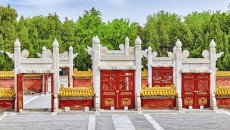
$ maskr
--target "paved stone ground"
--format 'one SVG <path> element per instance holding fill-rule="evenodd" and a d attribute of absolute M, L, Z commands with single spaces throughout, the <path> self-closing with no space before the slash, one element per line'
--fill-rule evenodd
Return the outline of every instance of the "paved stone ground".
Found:
<path fill-rule="evenodd" d="M 197 111 L 193 112 L 172 113 L 168 112 L 164 113 L 159 111 L 157 112 L 141 114 L 133 113 L 129 114 L 129 112 L 125 111 L 124 114 L 114 114 L 114 112 L 111 114 L 86 113 L 77 111 L 79 112 L 66 112 L 59 113 L 55 116 L 48 112 L 42 112 L 36 113 L 32 112 L 12 113 L 6 113 L 0 114 L 0 130 L 41 130 L 45 129 L 60 130 L 64 129 L 85 130 L 132 130 L 179 130 L 229 130 L 230 126 L 230 113 L 227 111 L 221 111 L 217 113 L 213 111 L 207 113 L 202 111 L 198 112 Z"/>
<path fill-rule="evenodd" d="M 50 109 L 51 107 L 51 96 L 48 92 L 48 94 L 42 95 L 24 95 L 24 109 L 30 110 L 31 109 Z"/>
<path fill-rule="evenodd" d="M 230 130 L 230 111 L 226 110 L 220 110 L 216 111 L 210 110 L 192 110 L 184 109 L 183 111 L 171 110 L 143 110 L 141 114 L 133 110 L 128 111 L 118 110 L 113 111 L 107 110 L 103 110 L 99 113 L 92 112 L 85 112 L 77 111 L 54 113 L 48 112 L 32 112 L 28 110 L 37 109 L 43 109 L 50 108 L 50 94 L 40 96 L 42 95 L 28 95 L 24 96 L 24 107 L 27 111 L 19 113 L 10 112 L 0 113 L 0 130 L 37 130 L 50 129 L 54 130 L 58 129 L 91 130 L 156 130 L 220 130 Z"/>

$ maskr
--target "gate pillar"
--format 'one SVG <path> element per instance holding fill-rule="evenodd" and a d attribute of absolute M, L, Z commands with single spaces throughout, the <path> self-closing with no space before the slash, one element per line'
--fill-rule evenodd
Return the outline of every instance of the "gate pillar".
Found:
<path fill-rule="evenodd" d="M 176 89 L 178 94 L 177 101 L 177 107 L 179 110 L 182 109 L 182 105 L 181 92 L 182 89 L 181 88 L 182 78 L 181 80 L 182 76 L 181 72 L 182 68 L 182 44 L 180 40 L 178 39 L 176 43 L 176 48 L 175 63 L 175 79 Z"/>
<path fill-rule="evenodd" d="M 152 87 L 152 57 L 153 59 L 152 53 L 152 49 L 149 45 L 148 50 L 148 55 L 147 53 L 148 59 L 148 87 Z"/>
<path fill-rule="evenodd" d="M 54 76 L 53 74 L 54 78 L 53 76 L 54 80 L 54 92 L 53 90 L 54 94 L 53 92 L 54 96 L 54 112 L 58 112 L 58 95 L 57 97 L 59 90 L 59 45 L 56 39 L 55 40 L 53 43 L 53 62 Z"/>
<path fill-rule="evenodd" d="M 216 52 L 216 44 L 212 38 L 212 41 L 210 43 L 210 67 L 211 71 L 210 80 L 210 105 L 211 109 L 215 109 L 213 110 L 217 109 L 216 99 L 214 93 L 214 92 L 216 85 L 216 59 L 217 61 Z"/>
<path fill-rule="evenodd" d="M 69 61 L 70 67 L 68 69 L 68 86 L 73 87 L 73 58 L 74 60 L 73 52 L 73 48 L 71 45 L 69 48 Z"/>
<path fill-rule="evenodd" d="M 20 47 L 20 43 L 18 39 L 17 38 L 14 44 L 14 58 L 13 56 L 14 64 L 14 90 L 16 94 L 17 92 L 17 77 L 18 71 L 20 64 L 20 53 L 21 55 Z M 16 107 L 15 110 L 19 109 L 17 108 L 18 106 L 17 107 L 18 101 L 17 103 L 18 99 L 17 101 L 18 96 L 17 94 L 15 100 L 15 104 L 14 106 Z"/>
<path fill-rule="evenodd" d="M 143 55 L 140 53 L 142 53 L 141 48 L 141 39 L 138 37 L 140 36 L 138 36 L 135 41 L 135 60 L 136 58 L 135 63 L 136 67 L 135 76 L 135 89 L 136 95 L 135 93 L 136 99 L 136 107 L 137 111 L 140 111 L 141 109 L 140 90 L 141 92 L 141 59 Z"/>
<path fill-rule="evenodd" d="M 100 40 L 97 36 L 95 37 L 94 37 L 92 41 L 93 43 L 92 42 L 93 46 L 92 44 L 93 50 L 94 50 L 92 56 L 93 54 L 93 68 L 92 66 L 93 70 L 93 85 L 95 94 L 94 103 L 94 107 L 96 112 L 99 111 L 100 111 L 100 72 L 99 68 L 100 62 L 100 51 L 101 47 Z"/>

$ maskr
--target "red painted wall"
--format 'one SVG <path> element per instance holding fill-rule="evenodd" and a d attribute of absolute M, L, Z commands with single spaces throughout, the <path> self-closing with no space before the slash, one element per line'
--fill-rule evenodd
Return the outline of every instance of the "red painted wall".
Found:
<path fill-rule="evenodd" d="M 9 88 L 10 86 L 14 86 L 14 78 L 4 78 L 6 79 L 2 78 L 0 80 L 0 88 Z"/>
<path fill-rule="evenodd" d="M 216 97 L 217 103 L 218 108 L 228 108 L 229 110 L 230 106 L 230 96 L 226 97 Z"/>
<path fill-rule="evenodd" d="M 160 97 L 158 98 L 150 98 L 152 97 L 146 98 L 147 97 L 141 99 L 141 104 L 142 108 L 147 109 L 171 109 L 175 107 L 176 107 L 176 98 L 165 97 L 161 98 Z"/>
<path fill-rule="evenodd" d="M 93 83 L 92 78 L 74 78 L 73 81 L 73 87 L 86 87 L 93 86 Z"/>
<path fill-rule="evenodd" d="M 230 77 L 216 77 L 216 85 L 225 86 L 230 86 Z"/>
<path fill-rule="evenodd" d="M 23 79 L 23 85 L 24 93 L 28 93 L 33 92 L 39 93 L 42 92 L 42 79 L 38 79 L 40 78 L 36 79 Z"/>
<path fill-rule="evenodd" d="M 70 109 L 78 110 L 83 109 L 85 108 L 83 107 L 89 107 L 91 110 L 94 106 L 94 100 L 93 98 L 91 99 L 60 99 L 59 102 L 59 107 L 63 109 L 65 107 L 70 107 Z"/>
<path fill-rule="evenodd" d="M 0 109 L 5 108 L 10 109 L 14 109 L 14 99 L 10 100 L 2 99 L 0 99 Z"/>

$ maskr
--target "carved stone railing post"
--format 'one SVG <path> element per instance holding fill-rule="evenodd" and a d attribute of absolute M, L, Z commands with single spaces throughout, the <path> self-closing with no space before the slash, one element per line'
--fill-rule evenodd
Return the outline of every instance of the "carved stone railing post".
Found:
<path fill-rule="evenodd" d="M 14 64 L 14 89 L 15 93 L 17 93 L 17 78 L 18 70 L 20 66 L 20 59 L 21 55 L 20 57 L 21 52 L 20 47 L 20 43 L 18 39 L 17 38 L 14 44 L 14 58 L 13 56 Z M 15 100 L 15 110 L 17 110 L 16 106 L 17 108 L 17 102 L 16 98 L 17 100 L 17 96 L 16 94 Z"/>
<path fill-rule="evenodd" d="M 152 48 L 149 46 L 147 53 L 148 65 L 148 87 L 152 87 L 152 59 L 153 61 L 152 52 Z"/>
<path fill-rule="evenodd" d="M 216 98 L 215 97 L 211 95 L 214 95 L 214 91 L 216 86 L 216 59 L 217 61 L 216 54 L 216 44 L 213 39 L 210 43 L 210 67 L 211 71 L 210 80 L 210 105 L 211 109 L 217 109 L 216 100 L 212 98 Z"/>
<path fill-rule="evenodd" d="M 137 111 L 140 111 L 141 109 L 141 101 L 138 100 L 138 95 L 140 95 L 141 87 L 141 61 L 142 55 L 141 44 L 141 40 L 139 36 L 138 36 L 135 41 L 135 63 L 136 67 L 135 76 L 135 83 L 136 99 L 136 107 Z"/>
<path fill-rule="evenodd" d="M 59 44 L 55 38 L 55 41 L 53 43 L 53 61 L 54 77 L 54 112 L 58 112 L 58 97 L 57 95 L 59 91 L 59 86 L 60 88 L 59 83 Z"/>
<path fill-rule="evenodd" d="M 70 82 L 69 80 L 70 84 L 70 87 L 73 87 L 73 58 L 74 60 L 73 53 L 73 48 L 71 45 L 69 48 L 69 63 L 70 67 L 69 70 Z"/>
<path fill-rule="evenodd" d="M 94 104 L 95 104 L 94 108 L 95 106 L 95 111 L 100 111 L 100 72 L 99 68 L 100 62 L 100 51 L 101 47 L 100 40 L 97 36 L 94 38 L 93 39 L 93 48 L 92 46 L 93 50 L 92 49 L 93 53 L 93 83 L 94 91 L 96 96 L 95 97 Z"/>
<path fill-rule="evenodd" d="M 181 106 L 182 102 L 181 104 L 182 101 L 181 98 L 181 94 L 182 86 L 181 88 L 182 84 L 181 86 L 182 82 L 182 76 L 181 72 L 182 68 L 182 44 L 180 40 L 178 39 L 176 43 L 175 62 L 175 68 L 176 66 L 175 71 L 176 86 L 177 94 L 178 92 L 177 106 L 179 110 L 182 109 L 182 104 Z"/>

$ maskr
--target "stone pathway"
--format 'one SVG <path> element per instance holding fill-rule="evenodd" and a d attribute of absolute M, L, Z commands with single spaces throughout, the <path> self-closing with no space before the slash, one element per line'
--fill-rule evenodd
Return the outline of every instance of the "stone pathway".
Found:
<path fill-rule="evenodd" d="M 43 95 L 24 95 L 24 108 L 25 110 L 38 109 L 45 109 L 49 110 L 51 107 L 51 96 L 50 94 L 47 94 Z"/>
<path fill-rule="evenodd" d="M 58 113 L 55 117 L 49 112 L 34 112 L 10 113 L 6 113 L 0 114 L 0 130 L 26 130 L 57 129 L 62 129 L 91 130 L 201 130 L 229 130 L 230 126 L 230 114 L 225 111 L 218 111 L 217 113 L 213 111 L 207 112 L 201 112 L 203 111 L 196 112 L 172 113 L 161 113 L 163 112 L 155 113 L 157 112 L 151 113 L 137 114 L 126 112 L 123 114 L 99 114 L 80 112 L 66 112 Z"/>

